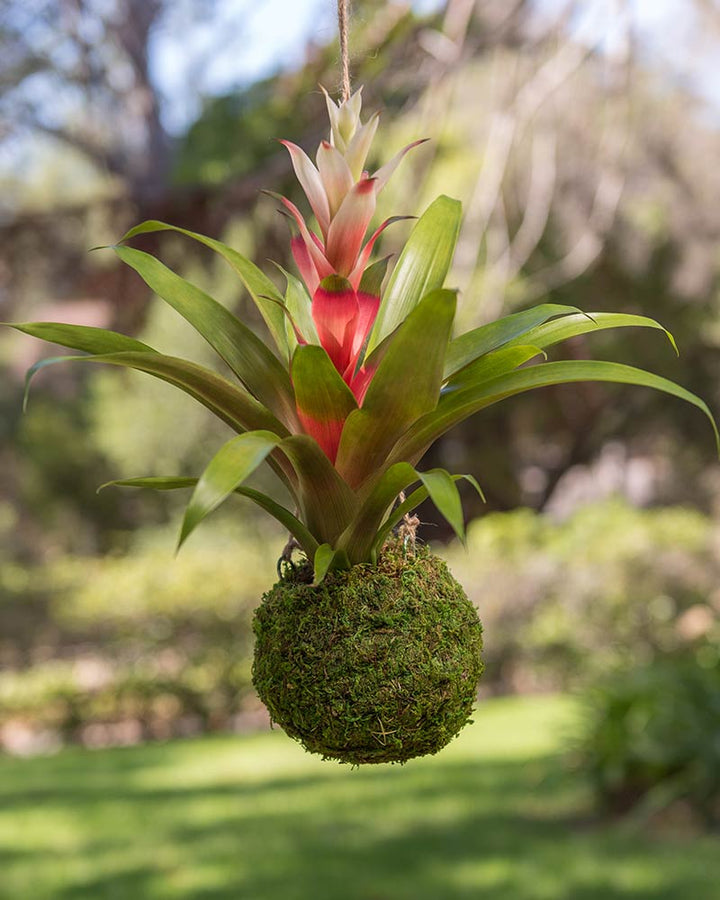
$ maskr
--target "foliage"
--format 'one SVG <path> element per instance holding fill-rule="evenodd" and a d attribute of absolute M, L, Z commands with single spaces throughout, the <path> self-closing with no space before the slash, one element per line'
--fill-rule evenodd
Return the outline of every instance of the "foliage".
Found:
<path fill-rule="evenodd" d="M 679 800 L 685 801 L 707 826 L 720 825 L 720 660 L 702 667 L 691 654 L 662 657 L 644 667 L 617 671 L 597 685 L 585 698 L 583 722 L 577 750 L 579 767 L 589 777 L 601 808 L 612 813 L 623 813 L 639 805 L 644 813 L 653 812 Z"/>
<path fill-rule="evenodd" d="M 230 509 L 171 560 L 168 538 L 140 533 L 123 556 L 56 558 L 39 571 L 11 564 L 0 569 L 0 653 L 8 670 L 0 674 L 0 719 L 8 728 L 21 721 L 30 729 L 47 730 L 68 741 L 98 740 L 96 724 L 105 727 L 108 744 L 119 740 L 118 723 L 134 721 L 136 737 L 230 726 L 235 716 L 257 703 L 250 684 L 252 611 L 273 575 L 281 533 L 251 537 L 232 523 L 238 512 L 250 513 L 249 504 L 240 499 L 240 510 Z M 562 523 L 528 510 L 492 514 L 469 525 L 467 549 L 458 543 L 441 551 L 484 622 L 486 635 L 484 686 L 500 692 L 555 688 L 577 689 L 596 683 L 607 671 L 647 662 L 670 653 L 691 653 L 699 666 L 716 666 L 720 641 L 719 597 L 720 561 L 714 523 L 702 514 L 681 508 L 637 510 L 618 500 L 593 504 Z"/>
<path fill-rule="evenodd" d="M 138 739 L 225 728 L 254 701 L 251 688 L 252 610 L 274 567 L 261 535 L 251 541 L 229 526 L 222 535 L 216 534 L 173 562 L 168 556 L 167 541 L 149 540 L 126 557 L 61 558 L 48 565 L 43 573 L 45 594 L 51 594 L 52 623 L 63 635 L 62 647 L 53 649 L 54 659 L 43 661 L 49 650 L 37 645 L 34 667 L 0 672 L 0 731 L 6 727 L 8 743 L 21 723 L 37 735 L 48 734 L 65 741 L 112 743 L 120 739 L 123 722 Z M 249 560 L 239 580 L 238 555 Z M 39 593 L 43 587 L 37 575 L 31 587 Z M 47 623 L 36 638 L 49 631 Z"/>
<path fill-rule="evenodd" d="M 319 588 L 312 587 L 312 571 L 292 571 L 266 594 L 254 620 L 256 643 L 252 679 L 273 720 L 310 751 L 351 764 L 399 762 L 441 750 L 469 721 L 481 672 L 482 628 L 460 585 L 451 577 L 445 564 L 426 550 L 408 555 L 400 542 L 387 546 L 375 565 L 361 565 L 329 576 Z"/>
<path fill-rule="evenodd" d="M 717 663 L 720 643 L 720 599 L 716 590 L 720 580 L 720 558 L 714 522 L 696 511 L 680 508 L 637 510 L 618 498 L 584 507 L 562 523 L 527 509 L 489 515 L 469 525 L 467 549 L 456 544 L 443 554 L 477 608 L 491 639 L 486 643 L 486 681 L 505 689 L 576 687 L 596 681 L 606 670 L 643 663 L 663 654 L 689 648 L 704 665 Z"/>
<path fill-rule="evenodd" d="M 179 387 L 238 434 L 219 449 L 197 481 L 175 476 L 126 479 L 116 483 L 165 490 L 194 486 L 181 529 L 180 545 L 203 519 L 235 491 L 242 492 L 284 524 L 315 568 L 317 582 L 329 571 L 376 560 L 388 533 L 406 510 L 429 496 L 460 538 L 464 531 L 457 481 L 441 468 L 422 473 L 414 467 L 436 440 L 471 416 L 509 397 L 537 388 L 593 380 L 646 386 L 683 399 L 702 410 L 717 429 L 705 402 L 667 379 L 619 363 L 579 360 L 547 361 L 546 348 L 588 332 L 634 326 L 664 329 L 647 317 L 616 314 L 578 314 L 575 308 L 548 304 L 451 338 L 456 309 L 456 293 L 442 288 L 452 260 L 460 223 L 461 203 L 440 195 L 418 220 L 383 291 L 386 262 L 368 264 L 377 238 L 397 219 L 389 218 L 365 241 L 378 196 L 406 153 L 420 142 L 409 144 L 371 175 L 364 170 L 379 117 L 361 121 L 361 91 L 338 105 L 326 95 L 331 131 L 317 151 L 317 168 L 300 146 L 284 141 L 321 233 L 311 232 L 298 208 L 283 196 L 278 198 L 300 232 L 290 243 L 302 281 L 288 274 L 285 296 L 249 259 L 220 241 L 160 221 L 148 221 L 128 231 L 114 251 L 170 306 L 198 331 L 233 374 L 230 379 L 194 362 L 160 353 L 140 341 L 108 330 L 50 323 L 14 324 L 17 330 L 90 354 L 66 358 L 136 369 Z M 129 239 L 161 231 L 176 231 L 212 249 L 230 265 L 254 301 L 274 341 L 278 355 L 225 306 L 149 254 L 128 246 Z M 290 498 L 283 503 L 243 486 L 246 479 L 267 461 L 283 483 Z M 401 513 L 392 510 L 395 497 L 419 483 Z M 33 365 L 29 375 L 58 360 L 52 358 Z"/>

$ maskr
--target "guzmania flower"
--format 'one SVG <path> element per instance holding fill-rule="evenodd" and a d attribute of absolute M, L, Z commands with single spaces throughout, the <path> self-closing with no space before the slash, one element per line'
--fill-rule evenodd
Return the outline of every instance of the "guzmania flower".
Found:
<path fill-rule="evenodd" d="M 306 195 L 320 231 L 319 235 L 310 229 L 298 208 L 286 197 L 278 197 L 299 227 L 299 234 L 291 240 L 292 254 L 312 300 L 312 316 L 320 343 L 361 406 L 376 366 L 359 366 L 361 352 L 375 321 L 380 303 L 378 278 L 365 277 L 374 245 L 386 227 L 404 216 L 388 218 L 365 240 L 376 206 L 377 198 L 406 153 L 424 141 L 420 139 L 404 147 L 387 163 L 371 175 L 365 167 L 379 120 L 379 114 L 374 114 L 363 124 L 361 120 L 362 95 L 360 89 L 347 100 L 336 104 L 324 90 L 331 125 L 329 139 L 321 142 L 316 155 L 316 163 L 296 144 L 286 140 L 280 141 L 289 151 L 295 173 Z M 306 431 L 317 439 L 330 458 L 334 460 L 343 422 L 337 422 L 332 434 L 327 434 L 327 423 L 318 423 L 298 410 Z M 305 343 L 308 338 L 296 327 L 297 342 Z"/>

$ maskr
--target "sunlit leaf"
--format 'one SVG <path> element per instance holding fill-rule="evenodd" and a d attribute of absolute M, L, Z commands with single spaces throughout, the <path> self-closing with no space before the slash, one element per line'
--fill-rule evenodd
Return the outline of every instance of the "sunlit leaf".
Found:
<path fill-rule="evenodd" d="M 366 352 L 366 358 L 399 326 L 427 293 L 442 287 L 451 263 L 459 231 L 461 212 L 461 203 L 443 195 L 434 201 L 417 222 L 398 260 L 382 300 Z"/>
<path fill-rule="evenodd" d="M 571 315 L 542 324 L 525 333 L 522 338 L 522 343 L 531 343 L 543 349 L 575 336 L 622 327 L 642 327 L 660 330 L 666 335 L 676 353 L 678 349 L 673 335 L 655 320 L 644 316 L 625 314 L 595 312 L 585 315 Z M 519 342 L 521 338 L 516 338 L 511 344 Z"/>
<path fill-rule="evenodd" d="M 436 410 L 422 417 L 402 438 L 392 452 L 389 462 L 402 460 L 417 461 L 437 438 L 455 425 L 477 412 L 508 397 L 539 387 L 585 381 L 611 382 L 650 387 L 684 400 L 702 410 L 710 421 L 720 451 L 720 439 L 714 419 L 707 405 L 695 395 L 669 380 L 637 368 L 617 363 L 594 361 L 563 361 L 547 363 L 518 370 L 474 387 L 443 395 Z"/>
<path fill-rule="evenodd" d="M 519 343 L 539 345 L 537 341 L 529 339 L 521 340 L 531 329 L 553 318 L 581 312 L 576 307 L 553 304 L 543 304 L 527 310 L 515 313 L 462 334 L 450 342 L 445 364 L 444 377 L 448 378 L 479 357 L 504 345 L 515 338 Z M 586 321 L 590 321 L 587 317 L 582 316 Z"/>

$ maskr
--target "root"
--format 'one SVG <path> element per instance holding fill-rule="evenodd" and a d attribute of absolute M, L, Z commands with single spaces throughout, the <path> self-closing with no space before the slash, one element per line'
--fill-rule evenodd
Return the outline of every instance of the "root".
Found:
<path fill-rule="evenodd" d="M 410 549 L 413 554 L 415 553 L 417 537 L 417 530 L 421 522 L 418 516 L 414 514 L 406 513 L 403 518 L 403 522 L 398 529 L 398 537 L 402 540 L 404 549 L 406 550 Z M 399 495 L 400 504 L 406 500 L 405 493 L 401 491 Z"/>

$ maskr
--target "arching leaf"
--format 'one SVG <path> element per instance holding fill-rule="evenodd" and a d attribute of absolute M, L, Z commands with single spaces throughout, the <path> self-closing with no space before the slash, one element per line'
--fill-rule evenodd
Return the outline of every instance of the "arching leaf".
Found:
<path fill-rule="evenodd" d="M 218 240 L 192 231 L 155 220 L 148 220 L 131 229 L 121 239 L 120 244 L 138 235 L 160 231 L 174 231 L 189 237 L 205 245 L 220 255 L 233 269 L 238 275 L 251 296 L 267 325 L 282 355 L 287 357 L 287 350 L 285 338 L 285 324 L 283 315 L 276 305 L 266 298 L 271 297 L 282 302 L 282 296 L 272 281 L 253 263 L 237 251 Z"/>
<path fill-rule="evenodd" d="M 371 552 L 371 556 L 376 556 L 392 530 L 401 522 L 405 515 L 410 513 L 429 497 L 429 490 L 424 483 L 410 495 L 392 511 L 377 532 Z M 450 476 L 455 483 L 461 480 L 469 481 L 485 503 L 485 497 L 483 491 L 475 478 L 469 474 Z"/>
<path fill-rule="evenodd" d="M 423 297 L 431 291 L 442 287 L 451 264 L 458 236 L 462 209 L 460 202 L 441 194 L 428 208 L 419 219 L 412 231 L 398 260 L 382 300 L 366 350 L 366 358 L 404 321 Z"/>
<path fill-rule="evenodd" d="M 296 422 L 294 400 L 288 373 L 276 357 L 254 333 L 227 309 L 199 288 L 182 278 L 150 254 L 125 246 L 116 246 L 115 253 L 139 274 L 152 290 L 179 313 L 203 336 L 252 394 L 286 424 L 291 427 Z"/>
<path fill-rule="evenodd" d="M 446 380 L 476 359 L 504 345 L 514 339 L 523 344 L 538 344 L 533 339 L 522 339 L 531 329 L 553 318 L 581 312 L 576 307 L 554 304 L 543 304 L 536 307 L 506 316 L 496 321 L 488 323 L 459 336 L 450 342 L 445 364 L 444 376 Z"/>
<path fill-rule="evenodd" d="M 178 549 L 202 520 L 215 509 L 243 483 L 282 441 L 277 435 L 267 431 L 252 431 L 238 435 L 223 445 L 210 462 L 198 480 L 185 512 L 178 544 Z"/>
<path fill-rule="evenodd" d="M 485 354 L 474 361 L 450 378 L 442 390 L 442 395 L 487 381 L 514 370 L 525 363 L 538 356 L 545 357 L 544 351 L 536 346 L 516 345 L 518 346 L 505 346 Z"/>
<path fill-rule="evenodd" d="M 99 354 L 129 351 L 156 352 L 153 348 L 138 340 L 110 330 L 96 327 L 49 322 L 33 322 L 31 323 L 0 323 L 19 331 L 42 340 L 84 352 Z"/>
<path fill-rule="evenodd" d="M 660 330 L 665 334 L 677 354 L 678 349 L 673 335 L 654 319 L 640 315 L 595 312 L 585 315 L 570 315 L 540 325 L 525 333 L 522 338 L 522 343 L 531 343 L 543 349 L 575 336 L 620 327 L 642 327 Z M 520 342 L 519 337 L 509 343 Z"/>
<path fill-rule="evenodd" d="M 346 550 L 352 564 L 368 561 L 377 545 L 379 531 L 383 534 L 383 541 L 395 523 L 382 525 L 388 515 L 388 511 L 400 494 L 417 481 L 421 481 L 426 496 L 430 496 L 439 511 L 460 538 L 464 539 L 464 525 L 460 498 L 454 481 L 466 477 L 483 496 L 479 486 L 473 476 L 450 476 L 444 469 L 434 469 L 427 472 L 419 472 L 408 463 L 400 462 L 390 467 L 375 483 L 349 527 L 338 540 L 337 546 Z"/>
<path fill-rule="evenodd" d="M 417 461 L 436 439 L 455 425 L 482 409 L 511 396 L 539 387 L 585 381 L 611 382 L 649 387 L 684 400 L 702 410 L 710 421 L 720 451 L 720 439 L 713 416 L 706 404 L 695 395 L 671 381 L 643 370 L 622 364 L 593 360 L 589 361 L 563 361 L 547 363 L 518 370 L 472 387 L 443 395 L 437 409 L 422 417 L 400 440 L 390 456 L 390 463 L 402 460 Z"/>
<path fill-rule="evenodd" d="M 318 546 L 317 542 L 303 523 L 289 510 L 267 495 L 254 489 L 242 485 L 235 488 L 234 493 L 247 498 L 251 500 L 271 515 L 295 537 L 308 559 L 312 560 Z M 136 478 L 120 479 L 108 482 L 100 486 L 98 491 L 110 486 L 124 486 L 162 491 L 192 488 L 198 483 L 198 478 L 165 476 L 152 476 Z"/>
<path fill-rule="evenodd" d="M 26 392 L 35 373 L 50 365 L 63 362 L 87 362 L 114 365 L 138 370 L 150 374 L 179 388 L 202 404 L 238 432 L 254 429 L 265 429 L 284 435 L 288 433 L 287 429 L 260 403 L 243 388 L 230 382 L 216 373 L 195 363 L 180 358 L 168 356 L 155 352 L 126 351 L 117 353 L 82 356 L 55 357 L 42 360 L 32 366 L 26 376 Z"/>

